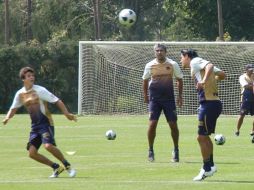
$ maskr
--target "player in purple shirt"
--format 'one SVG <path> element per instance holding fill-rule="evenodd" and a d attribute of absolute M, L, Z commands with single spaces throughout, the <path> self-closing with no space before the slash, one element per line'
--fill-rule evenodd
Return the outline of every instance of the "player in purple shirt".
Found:
<path fill-rule="evenodd" d="M 198 119 L 199 123 L 198 128 L 198 135 L 197 139 L 199 144 L 203 161 L 203 166 L 197 176 L 192 179 L 195 181 L 200 181 L 208 177 L 213 175 L 217 170 L 213 160 L 213 143 L 211 140 L 210 135 L 215 132 L 216 122 L 222 110 L 222 104 L 220 100 L 218 95 L 217 80 L 223 80 L 225 77 L 225 73 L 217 67 L 213 65 L 210 61 L 200 58 L 195 50 L 191 49 L 185 49 L 181 51 L 181 61 L 183 68 L 191 68 L 191 75 L 195 82 L 196 88 L 198 93 L 200 108 L 199 106 Z"/>
<path fill-rule="evenodd" d="M 239 77 L 239 82 L 241 86 L 241 99 L 240 114 L 238 118 L 237 125 L 237 129 L 235 133 L 236 136 L 239 136 L 240 132 L 240 129 L 242 125 L 245 115 L 250 114 L 252 117 L 254 114 L 254 94 L 253 90 L 254 80 L 254 75 L 253 71 L 254 67 L 252 64 L 248 64 L 245 66 L 245 70 L 246 72 Z M 254 142 L 254 121 L 252 124 L 252 130 L 250 134 L 252 137 L 253 135 L 252 142 L 253 144 Z"/>
<path fill-rule="evenodd" d="M 173 76 L 177 82 L 178 91 L 177 102 L 178 106 L 182 106 L 182 98 L 183 80 L 182 82 L 183 75 L 181 70 L 178 64 L 174 61 L 166 57 L 167 50 L 165 45 L 161 44 L 155 44 L 154 49 L 156 58 L 146 64 L 143 75 L 143 86 L 144 102 L 149 104 L 149 111 L 150 115 L 149 120 L 149 125 L 147 134 L 148 138 L 149 147 L 148 160 L 152 162 L 154 161 L 154 143 L 158 121 L 162 111 L 163 111 L 168 123 L 171 130 L 171 134 L 173 141 L 174 145 L 174 149 L 172 152 L 172 162 L 179 162 L 179 149 L 178 145 L 179 137 L 179 132 L 177 124 L 177 117 L 174 92 Z"/>
<path fill-rule="evenodd" d="M 4 125 L 14 116 L 16 112 L 21 106 L 25 106 L 30 116 L 31 120 L 31 129 L 29 141 L 27 145 L 27 149 L 29 152 L 29 157 L 39 162 L 49 166 L 53 168 L 53 174 L 49 177 L 53 178 L 58 177 L 58 175 L 66 169 L 70 177 L 75 177 L 76 171 L 72 168 L 70 164 L 64 157 L 62 153 L 56 146 L 54 136 L 54 126 L 52 118 L 47 106 L 47 103 L 51 103 L 56 104 L 66 117 L 67 119 L 76 121 L 76 116 L 70 113 L 67 109 L 64 103 L 57 97 L 50 92 L 45 88 L 41 86 L 34 84 L 35 78 L 35 73 L 33 69 L 29 67 L 25 67 L 20 70 L 20 77 L 24 85 L 21 89 L 17 91 L 12 104 L 3 122 Z M 51 161 L 47 157 L 37 152 L 42 144 L 44 145 L 44 148 L 60 161 L 62 162 L 63 166 Z"/>

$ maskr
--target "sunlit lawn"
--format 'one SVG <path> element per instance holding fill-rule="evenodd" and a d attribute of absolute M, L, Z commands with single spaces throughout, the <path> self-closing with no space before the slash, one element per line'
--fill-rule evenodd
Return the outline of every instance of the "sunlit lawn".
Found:
<path fill-rule="evenodd" d="M 217 132 L 226 135 L 226 143 L 222 146 L 215 146 L 214 156 L 218 171 L 213 177 L 208 178 L 202 182 L 193 182 L 192 178 L 197 175 L 202 164 L 199 148 L 196 139 L 197 124 L 196 116 L 179 116 L 180 142 L 180 163 L 170 163 L 171 158 L 172 142 L 169 129 L 165 121 L 164 116 L 162 116 L 158 126 L 155 147 L 156 161 L 152 163 L 147 162 L 147 140 L 146 136 L 147 124 L 147 116 L 89 116 L 79 117 L 77 123 L 68 121 L 63 115 L 54 115 L 56 132 L 56 138 L 58 146 L 64 153 L 68 159 L 76 169 L 78 173 L 76 178 L 69 178 L 66 172 L 62 174 L 57 179 L 49 179 L 48 176 L 52 173 L 51 169 L 28 158 L 26 149 L 25 149 L 30 129 L 30 121 L 28 115 L 17 115 L 5 126 L 0 126 L 0 136 L 1 140 L 0 147 L 1 152 L 0 177 L 0 189 L 31 190 L 39 189 L 48 190 L 63 190 L 67 189 L 80 190 L 108 190 L 163 190 L 167 189 L 188 190 L 194 190 L 202 189 L 209 190 L 220 189 L 241 190 L 254 188 L 254 144 L 252 144 L 249 134 L 252 126 L 252 118 L 248 116 L 245 120 L 239 137 L 235 137 L 234 134 L 237 116 L 222 116 L 218 121 Z M 109 129 L 114 129 L 117 133 L 117 138 L 113 141 L 106 140 L 105 133 Z M 57 161 L 42 148 L 41 152 L 53 160 Z M 76 151 L 76 154 L 72 156 L 66 154 L 66 151 Z"/>

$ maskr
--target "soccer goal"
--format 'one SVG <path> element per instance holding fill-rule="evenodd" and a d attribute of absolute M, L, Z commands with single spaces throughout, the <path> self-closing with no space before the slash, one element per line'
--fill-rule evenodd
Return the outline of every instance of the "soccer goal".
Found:
<path fill-rule="evenodd" d="M 223 114 L 230 115 L 238 114 L 240 102 L 240 86 L 238 80 L 239 76 L 244 72 L 244 66 L 250 63 L 254 63 L 254 43 L 250 42 L 125 42 L 79 41 L 79 81 L 78 114 L 142 114 L 147 113 L 147 105 L 144 103 L 142 91 L 142 77 L 145 64 L 154 58 L 153 46 L 157 43 L 162 43 L 167 46 L 168 56 L 179 63 L 180 59 L 180 50 L 184 48 L 192 48 L 198 51 L 199 56 L 210 61 L 225 71 L 227 76 L 226 80 L 219 82 L 219 94 L 223 104 Z M 189 70 L 183 70 L 184 76 L 184 91 L 183 95 L 184 101 L 182 108 L 177 108 L 178 115 L 189 115 L 196 114 L 198 106 L 197 94 L 194 87 L 194 83 L 190 75 Z M 177 96 L 177 91 L 175 88 L 175 93 Z"/>

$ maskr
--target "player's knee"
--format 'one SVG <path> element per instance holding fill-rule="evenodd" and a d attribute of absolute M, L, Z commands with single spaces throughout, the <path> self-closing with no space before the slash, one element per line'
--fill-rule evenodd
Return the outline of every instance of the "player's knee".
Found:
<path fill-rule="evenodd" d="M 149 127 L 152 128 L 156 128 L 157 126 L 158 120 L 150 120 L 149 123 Z"/>
<path fill-rule="evenodd" d="M 178 132 L 178 128 L 176 124 L 175 126 L 169 128 L 173 129 L 171 130 L 177 132 Z"/>
<path fill-rule="evenodd" d="M 199 142 L 203 142 L 204 139 L 202 135 L 198 135 L 197 138 L 198 143 Z"/>
<path fill-rule="evenodd" d="M 176 122 L 169 121 L 168 123 L 170 128 L 172 129 L 170 130 L 177 131 L 178 131 L 178 127 Z"/>
<path fill-rule="evenodd" d="M 29 152 L 28 156 L 33 159 L 36 158 L 36 157 L 38 153 L 39 152 L 35 151 L 29 150 Z"/>
<path fill-rule="evenodd" d="M 208 136 L 203 135 L 199 135 L 197 136 L 197 140 L 200 144 L 201 143 L 207 142 L 208 138 L 207 139 Z"/>
<path fill-rule="evenodd" d="M 45 149 L 49 151 L 50 150 L 54 147 L 52 146 L 54 145 L 48 143 L 44 144 Z"/>

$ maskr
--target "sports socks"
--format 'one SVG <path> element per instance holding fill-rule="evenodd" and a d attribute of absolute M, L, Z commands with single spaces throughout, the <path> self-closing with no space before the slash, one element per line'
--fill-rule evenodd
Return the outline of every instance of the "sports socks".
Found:
<path fill-rule="evenodd" d="M 71 165 L 67 160 L 65 160 L 62 162 L 65 167 L 66 168 Z"/>
<path fill-rule="evenodd" d="M 210 171 L 211 169 L 210 159 L 206 159 L 208 160 L 203 160 L 204 166 L 203 164 L 203 169 L 206 171 Z"/>
<path fill-rule="evenodd" d="M 65 167 L 66 168 L 71 165 L 70 164 L 67 160 L 65 160 L 62 162 Z M 59 166 L 59 164 L 55 163 L 53 163 L 51 167 L 54 169 L 57 169 Z"/>
<path fill-rule="evenodd" d="M 213 155 L 212 153 L 210 156 L 210 164 L 212 168 L 214 166 Z"/>
<path fill-rule="evenodd" d="M 51 167 L 54 169 L 57 169 L 59 166 L 59 164 L 55 163 L 53 163 Z"/>

